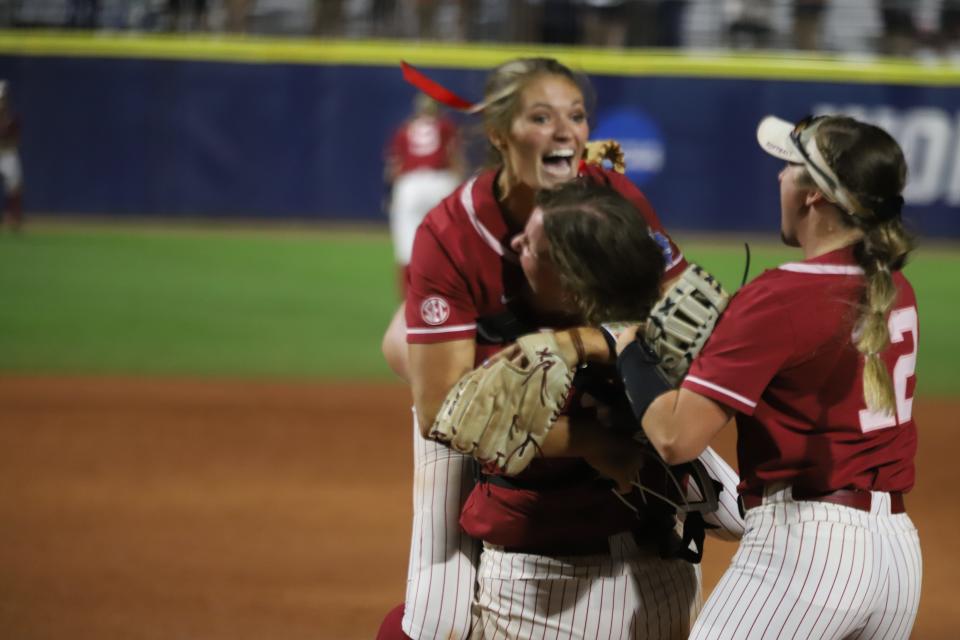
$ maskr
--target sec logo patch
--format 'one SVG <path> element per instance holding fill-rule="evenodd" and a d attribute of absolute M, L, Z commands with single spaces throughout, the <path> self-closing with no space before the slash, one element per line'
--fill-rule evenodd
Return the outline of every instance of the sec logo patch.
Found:
<path fill-rule="evenodd" d="M 438 325 L 442 324 L 449 318 L 450 312 L 449 304 L 444 298 L 437 296 L 432 296 L 423 301 L 420 308 L 421 316 L 424 322 L 429 325 Z"/>

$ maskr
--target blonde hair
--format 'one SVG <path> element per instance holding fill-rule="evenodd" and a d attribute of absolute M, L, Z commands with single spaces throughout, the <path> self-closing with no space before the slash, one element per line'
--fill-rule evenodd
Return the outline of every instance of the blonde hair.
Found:
<path fill-rule="evenodd" d="M 517 58 L 504 63 L 493 69 L 487 77 L 484 93 L 484 101 L 474 109 L 482 112 L 484 129 L 488 132 L 495 132 L 503 136 L 508 134 L 512 123 L 520 107 L 520 97 L 524 88 L 535 79 L 545 75 L 559 76 L 568 80 L 578 88 L 584 96 L 585 101 L 592 100 L 592 94 L 589 83 L 584 76 L 576 74 L 563 64 L 552 58 Z M 490 143 L 490 157 L 494 164 L 502 160 L 502 152 Z"/>
<path fill-rule="evenodd" d="M 890 345 L 887 317 L 898 295 L 892 273 L 902 268 L 914 246 L 913 238 L 904 229 L 901 217 L 903 202 L 901 194 L 906 183 L 907 167 L 902 150 L 893 138 L 883 129 L 846 117 L 829 116 L 819 125 L 815 134 L 818 146 L 824 158 L 853 197 L 855 208 L 842 217 L 843 223 L 863 230 L 863 238 L 855 248 L 856 259 L 863 269 L 866 281 L 860 303 L 854 339 L 855 347 L 865 358 L 863 374 L 864 399 L 869 410 L 894 414 L 897 408 L 891 376 L 879 355 Z"/>

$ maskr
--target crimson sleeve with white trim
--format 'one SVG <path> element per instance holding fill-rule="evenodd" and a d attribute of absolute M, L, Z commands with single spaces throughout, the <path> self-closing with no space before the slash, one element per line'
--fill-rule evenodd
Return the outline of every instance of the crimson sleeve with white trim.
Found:
<path fill-rule="evenodd" d="M 681 386 L 747 415 L 752 415 L 763 392 L 777 373 L 796 351 L 795 334 L 792 323 L 789 292 L 779 291 L 763 282 L 761 278 L 743 288 L 733 297 L 705 346 L 693 363 Z"/>
<path fill-rule="evenodd" d="M 437 226 L 428 218 L 416 231 L 411 260 L 408 268 L 405 313 L 408 343 L 431 343 L 473 338 L 476 332 L 477 310 L 467 282 L 450 252 L 450 247 L 441 242 Z"/>

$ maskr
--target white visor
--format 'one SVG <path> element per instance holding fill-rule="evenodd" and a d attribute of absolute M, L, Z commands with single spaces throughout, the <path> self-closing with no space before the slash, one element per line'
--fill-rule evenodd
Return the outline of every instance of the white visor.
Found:
<path fill-rule="evenodd" d="M 804 163 L 803 156 L 796 147 L 790 136 L 794 128 L 794 124 L 773 116 L 766 116 L 759 124 L 757 131 L 757 139 L 762 149 L 771 155 L 786 162 L 799 163 Z"/>
<path fill-rule="evenodd" d="M 840 206 L 847 213 L 852 215 L 860 209 L 856 201 L 831 168 L 819 150 L 814 133 L 819 123 L 814 123 L 802 131 L 798 142 L 792 135 L 795 128 L 794 124 L 774 116 L 766 116 L 760 123 L 757 130 L 757 139 L 762 149 L 772 156 L 791 163 L 803 164 L 812 178 L 828 200 Z"/>

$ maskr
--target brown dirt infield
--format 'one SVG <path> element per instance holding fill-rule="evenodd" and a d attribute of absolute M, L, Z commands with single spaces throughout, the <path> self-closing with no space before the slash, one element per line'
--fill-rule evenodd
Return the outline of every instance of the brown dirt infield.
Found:
<path fill-rule="evenodd" d="M 270 638 L 347 640 L 373 637 L 383 614 L 402 599 L 411 510 L 411 431 L 406 387 L 398 385 L 375 386 L 174 380 L 0 377 L 0 637 L 22 640 L 130 638 L 233 640 Z M 916 638 L 956 638 L 960 620 L 955 600 L 960 503 L 956 493 L 960 480 L 954 432 L 960 403 L 919 398 L 915 407 L 921 431 L 918 486 L 906 503 L 920 531 L 925 560 L 925 578 Z M 713 542 L 704 564 L 705 588 L 709 593 L 736 546 Z M 718 447 L 726 455 L 732 455 L 732 429 Z"/>

